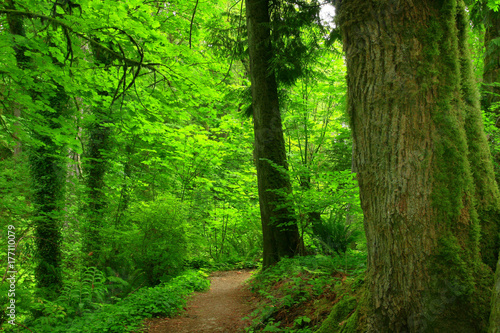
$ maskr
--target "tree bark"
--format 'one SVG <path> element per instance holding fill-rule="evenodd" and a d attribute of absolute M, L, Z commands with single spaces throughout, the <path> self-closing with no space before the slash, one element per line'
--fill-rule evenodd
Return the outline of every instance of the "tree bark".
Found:
<path fill-rule="evenodd" d="M 263 249 L 263 266 L 267 267 L 275 263 L 285 256 L 293 256 L 300 253 L 302 247 L 297 225 L 293 210 L 286 197 L 291 190 L 290 180 L 286 172 L 287 168 L 285 145 L 284 141 L 275 73 L 271 68 L 271 62 L 273 53 L 270 36 L 269 0 L 246 0 L 246 6 L 250 60 L 250 71 L 252 86 L 252 101 L 255 141 L 255 153 L 264 248 Z"/>
<path fill-rule="evenodd" d="M 494 184 L 474 183 L 481 177 L 492 180 L 492 167 L 480 118 L 479 98 L 469 78 L 470 59 L 465 51 L 465 10 L 461 0 L 425 0 L 409 1 L 343 0 L 336 6 L 346 54 L 348 83 L 348 109 L 354 144 L 354 167 L 357 171 L 368 247 L 368 268 L 365 282 L 366 298 L 361 301 L 360 311 L 366 311 L 364 332 L 478 332 L 487 328 L 488 288 L 493 279 L 481 259 L 479 250 L 480 224 L 476 207 L 477 193 L 494 195 L 492 207 L 498 207 L 498 190 Z"/>

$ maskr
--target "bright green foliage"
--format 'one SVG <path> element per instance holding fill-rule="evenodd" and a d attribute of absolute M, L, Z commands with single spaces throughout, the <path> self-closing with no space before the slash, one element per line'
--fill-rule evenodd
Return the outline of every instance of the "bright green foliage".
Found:
<path fill-rule="evenodd" d="M 106 293 L 105 280 L 101 272 L 94 269 L 89 269 L 82 274 L 82 279 L 78 282 L 65 288 L 62 295 L 54 302 L 43 300 L 38 301 L 36 308 L 43 312 L 44 316 L 27 324 L 37 332 L 110 332 L 132 332 L 140 328 L 143 320 L 147 318 L 163 316 L 170 317 L 174 315 L 184 307 L 188 295 L 195 291 L 204 291 L 209 288 L 209 282 L 204 273 L 193 271 L 189 271 L 167 282 L 152 288 L 143 288 L 125 298 L 114 303 L 101 303 Z"/>
<path fill-rule="evenodd" d="M 188 234 L 184 221 L 186 217 L 185 206 L 171 196 L 163 196 L 151 203 L 144 203 L 130 207 L 130 216 L 123 226 L 117 230 L 112 228 L 106 230 L 106 234 L 110 234 L 114 231 L 120 234 L 115 240 L 109 239 L 117 243 L 111 248 L 107 249 L 104 254 L 106 265 L 119 272 L 139 270 L 143 273 L 147 284 L 151 286 L 158 284 L 169 276 L 174 276 L 182 270 L 184 260 L 187 254 L 187 240 Z"/>
<path fill-rule="evenodd" d="M 362 219 L 355 173 L 351 173 L 351 155 L 352 143 L 349 130 L 345 125 L 345 66 L 334 50 L 318 52 L 316 62 L 308 66 L 304 75 L 297 82 L 297 86 L 288 88 L 287 94 L 283 101 L 285 111 L 284 122 L 288 155 L 293 191 L 288 198 L 293 202 L 306 246 L 314 250 L 321 250 L 329 242 L 327 251 L 332 251 L 332 240 L 337 243 L 342 242 L 346 246 L 356 241 L 363 243 L 362 236 L 358 239 L 356 231 L 350 238 L 344 231 L 350 230 L 362 230 Z M 333 236 L 333 227 L 342 233 Z M 334 48 L 341 48 L 336 43 Z"/>
<path fill-rule="evenodd" d="M 498 11 L 500 5 L 500 1 L 498 0 L 487 0 L 486 5 L 492 10 L 496 12 L 497 11 Z"/>
<path fill-rule="evenodd" d="M 18 228 L 19 293 L 29 298 L 33 296 L 35 248 L 33 190 L 48 190 L 50 185 L 38 186 L 23 176 L 30 164 L 23 155 L 14 156 L 18 144 L 25 153 L 30 146 L 44 152 L 42 158 L 57 157 L 62 171 L 53 184 L 60 184 L 59 213 L 54 215 L 60 228 L 62 296 L 44 300 L 33 307 L 52 323 L 69 316 L 83 316 L 89 320 L 91 312 L 98 312 L 111 296 L 122 298 L 141 287 L 161 284 L 187 267 L 255 267 L 262 250 L 262 240 L 253 149 L 252 121 L 240 115 L 249 104 L 241 93 L 249 89 L 244 23 L 239 14 L 243 7 L 216 1 L 200 2 L 192 25 L 185 17 L 191 17 L 194 4 L 175 1 L 166 4 L 138 1 L 80 1 L 73 7 L 54 5 L 53 1 L 15 0 L 27 37 L 11 35 L 8 29 L 0 29 L 0 110 L 1 124 L 0 141 L 3 170 L 0 178 L 2 226 L 12 223 Z M 317 8 L 308 8 L 304 1 L 304 11 L 296 12 L 292 5 L 274 8 L 274 16 L 286 18 L 286 25 L 276 21 L 275 31 L 295 37 L 275 41 L 284 47 L 276 57 L 281 81 L 288 83 L 283 98 L 289 156 L 293 163 L 294 192 L 290 198 L 294 203 L 308 249 L 318 251 L 311 226 L 306 217 L 309 212 L 319 212 L 324 217 L 339 209 L 339 219 L 356 211 L 357 199 L 350 169 L 350 143 L 348 130 L 342 123 L 345 70 L 341 59 L 317 53 L 313 46 L 323 42 L 320 29 L 309 31 L 307 26 Z M 55 113 L 55 98 L 64 92 L 64 115 Z M 304 140 L 308 140 L 307 164 L 301 162 L 299 145 L 303 146 Z M 31 314 L 21 306 L 19 322 L 31 323 Z M 16 63 L 16 55 L 21 54 L 30 66 L 24 69 Z M 300 181 L 306 175 L 310 176 L 311 189 L 301 188 Z M 293 20 L 301 27 L 296 32 L 287 25 Z M 9 9 L 0 4 L 0 14 L 5 15 Z M 230 49 L 228 54 L 221 51 L 221 43 Z M 302 74 L 309 75 L 304 81 L 297 81 Z M 319 67 L 313 64 L 315 58 L 321 59 Z M 288 84 L 295 81 L 300 83 L 295 87 Z"/>
<path fill-rule="evenodd" d="M 62 303 L 67 305 L 68 315 L 71 316 L 75 315 L 78 316 L 90 310 L 98 304 L 104 301 L 107 292 L 107 288 L 105 284 L 106 280 L 104 274 L 93 267 L 91 267 L 84 270 L 78 280 L 71 281 L 65 285 L 56 302 Z M 75 314 L 71 312 L 75 310 Z"/>
<path fill-rule="evenodd" d="M 348 246 L 354 243 L 359 237 L 361 233 L 361 230 L 357 229 L 355 225 L 346 225 L 345 220 L 345 215 L 342 210 L 338 213 L 331 212 L 329 218 L 315 226 L 314 233 L 317 239 L 320 243 L 320 247 L 324 247 L 325 251 L 332 253 L 334 250 L 338 255 L 346 253 Z"/>
<path fill-rule="evenodd" d="M 172 315 L 182 307 L 187 293 L 206 288 L 206 280 L 198 273 L 189 273 L 173 278 L 188 267 L 218 269 L 256 267 L 263 249 L 253 145 L 252 120 L 242 116 L 249 106 L 248 58 L 243 4 L 213 0 L 199 3 L 191 25 L 194 2 L 83 0 L 73 7 L 54 5 L 55 1 L 15 0 L 27 36 L 12 36 L 4 19 L 10 9 L 0 4 L 0 56 L 0 227 L 16 226 L 18 267 L 16 299 L 20 302 L 17 320 L 35 332 L 123 332 L 138 329 L 143 318 Z M 339 284 L 337 272 L 363 275 L 366 254 L 356 177 L 351 168 L 352 141 L 345 114 L 345 67 L 340 44 L 326 45 L 326 32 L 310 22 L 318 9 L 301 0 L 298 4 L 273 2 L 273 38 L 278 48 L 273 63 L 280 83 L 280 99 L 292 192 L 287 197 L 293 208 L 307 252 L 331 255 L 286 260 L 258 276 L 253 287 L 275 307 L 261 308 L 255 330 L 310 332 L 328 313 L 334 300 L 324 298 L 317 313 L 301 313 L 285 329 L 277 312 L 298 308 Z M 461 188 L 448 177 L 465 168 L 458 159 L 436 189 L 436 198 Z M 35 286 L 62 282 L 60 296 L 35 296 Z M 461 271 L 467 271 L 453 247 L 444 247 L 443 254 Z M 454 126 L 435 114 L 454 148 Z M 482 67 L 481 35 L 474 32 L 478 73 Z M 39 238 L 51 238 L 60 250 L 36 248 Z M 497 137 L 496 120 L 485 116 L 488 134 Z M 463 203 L 440 200 L 454 215 Z M 7 283 L 0 285 L 0 304 L 5 308 Z M 441 154 L 457 154 L 454 150 L 443 145 Z M 440 55 L 438 44 L 427 60 Z M 338 320 L 355 321 L 356 313 Z M 448 82 L 455 85 L 451 67 Z M 499 154 L 500 149 L 492 142 L 491 149 Z M 44 256 L 59 262 L 43 262 Z M 0 258 L 5 262 L 6 254 L 3 249 Z M 0 320 L 6 319 L 5 312 L 0 312 Z M 25 176 L 32 170 L 34 179 Z M 14 330 L 6 323 L 2 328 Z"/>

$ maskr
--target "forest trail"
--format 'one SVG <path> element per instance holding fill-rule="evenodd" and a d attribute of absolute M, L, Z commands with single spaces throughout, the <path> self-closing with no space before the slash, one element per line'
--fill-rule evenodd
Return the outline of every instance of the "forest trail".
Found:
<path fill-rule="evenodd" d="M 148 333 L 233 333 L 240 332 L 243 328 L 245 323 L 240 318 L 247 316 L 252 310 L 252 306 L 248 303 L 252 295 L 243 284 L 251 275 L 252 271 L 242 270 L 240 271 L 214 272 L 210 277 L 211 285 L 209 292 L 196 293 L 186 306 L 187 310 L 186 312 L 174 318 L 164 318 L 152 319 L 148 321 Z"/>

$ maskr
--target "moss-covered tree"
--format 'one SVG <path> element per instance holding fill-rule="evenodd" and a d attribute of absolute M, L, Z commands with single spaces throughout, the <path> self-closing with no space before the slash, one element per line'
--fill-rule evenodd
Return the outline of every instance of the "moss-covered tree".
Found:
<path fill-rule="evenodd" d="M 291 189 L 290 181 L 287 174 L 279 168 L 287 169 L 286 154 L 279 103 L 277 83 L 274 71 L 271 65 L 273 53 L 270 30 L 269 0 L 246 0 L 246 8 L 250 62 L 250 73 L 252 85 L 252 101 L 255 141 L 254 146 L 254 153 L 257 172 L 260 208 L 263 236 L 263 265 L 266 267 L 275 263 L 285 256 L 293 256 L 301 251 L 301 242 L 296 221 L 292 209 L 286 201 L 286 195 Z"/>
<path fill-rule="evenodd" d="M 487 326 L 489 299 L 488 289 L 492 282 L 491 272 L 482 261 L 479 247 L 481 228 L 489 228 L 494 222 L 487 216 L 498 211 L 499 198 L 481 119 L 478 94 L 474 84 L 465 38 L 468 25 L 463 0 L 409 1 L 342 0 L 337 2 L 337 12 L 346 54 L 348 78 L 348 108 L 354 143 L 354 162 L 358 175 L 368 249 L 368 266 L 365 297 L 360 303 L 366 332 L 479 332 Z"/>
<path fill-rule="evenodd" d="M 54 291 L 58 290 L 62 286 L 61 267 L 61 231 L 62 203 L 65 175 L 64 158 L 65 154 L 63 146 L 56 142 L 55 138 L 47 133 L 60 128 L 60 117 L 64 115 L 67 109 L 68 97 L 63 86 L 56 82 L 52 82 L 50 91 L 45 91 L 44 97 L 30 90 L 31 98 L 40 100 L 42 106 L 34 116 L 32 121 L 36 123 L 32 135 L 35 140 L 29 152 L 30 165 L 33 190 L 33 203 L 35 210 L 35 242 L 36 246 L 35 257 L 36 262 L 35 277 L 38 287 Z M 7 16 L 10 33 L 14 36 L 26 37 L 23 16 L 10 12 Z M 30 67 L 31 59 L 26 54 L 27 48 L 22 45 L 15 45 L 14 47 L 17 64 L 20 69 L 26 70 Z M 10 0 L 6 4 L 8 10 L 17 10 L 15 1 Z M 50 37 L 46 39 L 50 42 Z"/>
<path fill-rule="evenodd" d="M 106 206 L 105 185 L 105 176 L 108 163 L 106 153 L 108 151 L 111 131 L 110 127 L 111 123 L 110 119 L 111 109 L 108 107 L 110 94 L 105 90 L 99 90 L 97 93 L 97 99 L 93 101 L 90 110 L 95 119 L 90 123 L 87 129 L 88 136 L 87 151 L 85 158 L 86 180 L 88 201 L 86 209 L 87 217 L 83 232 L 83 247 L 84 257 L 87 258 L 87 264 L 93 266 L 98 266 L 101 258 L 101 249 L 103 242 L 101 236 L 101 231 L 103 227 L 105 217 L 104 210 Z M 97 45 L 93 45 L 92 49 L 94 60 L 97 66 L 101 66 L 107 69 L 103 71 L 106 75 L 113 59 L 109 53 L 105 52 Z"/>
<path fill-rule="evenodd" d="M 61 243 L 62 239 L 61 232 L 61 222 L 62 218 L 64 181 L 66 177 L 64 158 L 65 154 L 64 147 L 57 143 L 52 136 L 42 133 L 35 132 L 33 136 L 39 143 L 30 150 L 30 159 L 36 216 L 35 221 L 35 242 L 37 246 L 36 254 L 37 264 L 35 274 L 38 286 L 49 289 L 56 290 L 62 285 L 61 270 Z M 50 93 L 48 108 L 40 113 L 40 123 L 52 130 L 57 130 L 61 126 L 57 121 L 67 110 L 68 97 L 62 85 L 56 85 L 55 91 Z"/>

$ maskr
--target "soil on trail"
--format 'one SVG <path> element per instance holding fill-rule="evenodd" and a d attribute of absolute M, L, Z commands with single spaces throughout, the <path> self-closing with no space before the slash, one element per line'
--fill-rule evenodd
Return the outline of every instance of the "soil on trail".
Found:
<path fill-rule="evenodd" d="M 164 318 L 152 319 L 148 321 L 148 333 L 232 333 L 241 332 L 247 323 L 243 322 L 241 318 L 247 316 L 252 310 L 250 300 L 253 296 L 243 283 L 250 277 L 252 271 L 246 271 L 241 271 L 215 272 L 210 276 L 211 286 L 208 292 L 200 293 L 196 293 L 186 306 L 187 311 L 179 316 L 174 318 Z"/>

